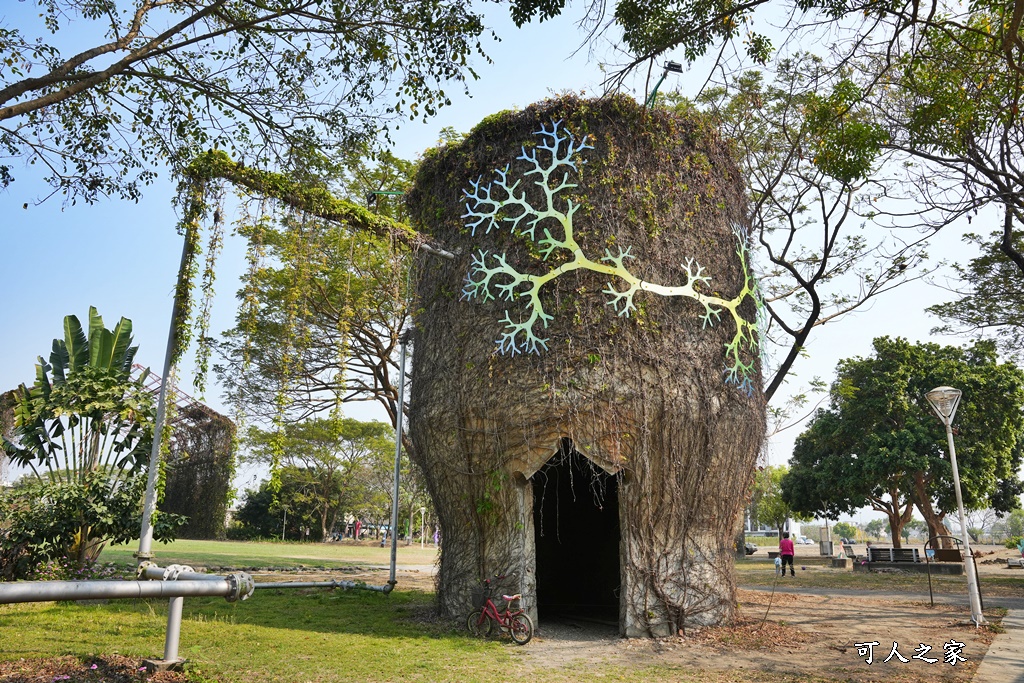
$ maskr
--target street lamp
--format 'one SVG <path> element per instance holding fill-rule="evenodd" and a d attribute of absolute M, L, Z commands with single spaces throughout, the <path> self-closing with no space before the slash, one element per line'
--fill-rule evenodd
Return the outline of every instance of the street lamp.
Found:
<path fill-rule="evenodd" d="M 683 68 L 681 64 L 673 61 L 669 61 L 664 64 L 664 71 L 645 103 L 645 106 L 650 109 L 654 109 L 653 108 L 658 90 L 669 73 L 683 74 Z"/>
<path fill-rule="evenodd" d="M 986 622 L 982 612 L 974 559 L 966 524 L 951 423 L 959 404 L 962 394 L 960 390 L 945 385 L 928 392 L 925 396 L 931 406 L 945 426 L 951 463 L 963 545 L 965 550 L 965 562 L 968 579 L 968 594 L 973 621 L 979 626 Z"/>
<path fill-rule="evenodd" d="M 425 528 L 424 524 L 425 512 L 425 507 L 421 507 L 419 510 L 421 514 L 421 549 L 425 549 Z"/>

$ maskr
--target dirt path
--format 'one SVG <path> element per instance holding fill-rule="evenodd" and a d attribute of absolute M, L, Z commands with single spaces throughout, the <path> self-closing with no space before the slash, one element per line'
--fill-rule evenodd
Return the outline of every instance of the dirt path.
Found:
<path fill-rule="evenodd" d="M 614 627 L 568 622 L 541 627 L 535 642 L 524 648 L 523 658 L 528 668 L 569 670 L 611 664 L 629 668 L 658 666 L 670 677 L 672 671 L 745 671 L 751 680 L 767 680 L 780 674 L 810 674 L 825 679 L 848 681 L 970 681 L 993 635 L 962 623 L 963 609 L 946 605 L 929 608 L 926 603 L 885 600 L 833 598 L 829 596 L 776 594 L 763 624 L 770 595 L 759 591 L 740 591 L 740 618 L 734 627 L 707 629 L 681 637 L 653 640 L 620 638 Z M 952 640 L 963 645 L 961 653 L 967 660 L 953 666 L 943 662 L 943 645 Z M 873 663 L 869 665 L 855 644 L 875 641 Z M 922 643 L 933 648 L 922 657 L 939 660 L 933 664 L 913 658 Z M 907 663 L 890 656 L 894 641 Z"/>
<path fill-rule="evenodd" d="M 847 591 L 822 589 L 824 594 L 739 590 L 740 620 L 730 628 L 714 628 L 667 639 L 626 639 L 619 637 L 616 626 L 569 620 L 540 624 L 534 641 L 516 653 L 524 669 L 548 675 L 564 672 L 565 680 L 579 680 L 579 674 L 594 666 L 619 666 L 628 670 L 658 667 L 658 680 L 668 680 L 703 669 L 714 682 L 716 673 L 743 671 L 749 680 L 766 681 L 779 674 L 812 675 L 826 680 L 868 682 L 970 681 L 994 634 L 964 622 L 969 615 L 964 605 L 942 603 L 930 608 L 926 596 L 899 597 L 856 594 Z M 387 581 L 386 569 L 351 569 L 341 575 L 334 573 L 302 574 L 303 581 L 342 578 L 377 585 Z M 433 573 L 431 567 L 401 568 L 397 575 L 400 589 L 433 591 Z M 964 644 L 959 654 L 967 660 L 952 665 L 945 663 L 943 646 L 951 642 Z M 870 666 L 856 643 L 878 642 Z M 257 575 L 257 580 L 295 580 L 294 573 Z M 898 643 L 898 653 L 909 661 L 905 663 L 891 655 L 893 643 Z M 930 664 L 914 655 L 939 660 Z M 921 644 L 932 648 L 922 655 Z"/>

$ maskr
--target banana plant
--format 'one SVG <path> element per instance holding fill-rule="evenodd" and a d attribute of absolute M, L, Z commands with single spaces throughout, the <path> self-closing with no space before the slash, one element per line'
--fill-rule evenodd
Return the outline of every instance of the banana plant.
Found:
<path fill-rule="evenodd" d="M 47 524 L 37 543 L 49 560 L 60 554 L 83 565 L 95 559 L 107 541 L 125 537 L 125 496 L 137 499 L 138 476 L 145 466 L 151 445 L 154 412 L 152 395 L 143 384 L 148 371 L 132 379 L 132 364 L 138 347 L 132 345 L 132 322 L 122 317 L 112 331 L 107 329 L 95 308 L 89 310 L 88 335 L 76 315 L 64 317 L 64 338 L 54 339 L 48 362 L 39 356 L 33 387 L 20 386 L 16 393 L 14 439 L 3 441 L 3 447 L 13 462 L 29 469 L 39 485 L 33 487 L 39 505 L 61 518 L 60 524 Z"/>

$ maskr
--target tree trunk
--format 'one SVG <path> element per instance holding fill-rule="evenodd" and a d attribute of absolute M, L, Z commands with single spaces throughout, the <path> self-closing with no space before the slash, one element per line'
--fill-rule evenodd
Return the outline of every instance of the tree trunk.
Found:
<path fill-rule="evenodd" d="M 888 494 L 891 501 L 887 501 L 883 498 L 874 498 L 870 500 L 872 509 L 884 513 L 888 519 L 894 548 L 901 548 L 901 533 L 903 526 L 911 519 L 913 507 L 913 500 L 909 496 L 905 504 L 906 508 L 901 511 L 901 504 L 899 498 L 899 490 L 894 487 L 890 487 Z"/>
<path fill-rule="evenodd" d="M 739 530 L 734 538 L 735 554 L 736 559 L 743 559 L 746 555 L 745 547 L 746 543 L 745 536 L 745 518 L 741 523 Z"/>
<path fill-rule="evenodd" d="M 766 425 L 758 358 L 743 340 L 756 316 L 746 252 L 743 182 L 723 140 L 706 126 L 659 109 L 653 113 L 622 97 L 583 102 L 569 97 L 491 118 L 459 145 L 450 145 L 422 165 L 407 201 L 415 222 L 457 256 L 453 261 L 417 254 L 417 292 L 409 433 L 444 535 L 436 599 L 444 615 L 463 615 L 478 604 L 472 589 L 496 574 L 509 577 L 490 588 L 524 594 L 523 607 L 534 616 L 557 604 L 573 576 L 601 583 L 595 589 L 627 637 L 676 635 L 683 629 L 730 622 L 735 613 L 734 552 L 743 552 L 735 523 L 747 497 Z M 586 525 L 554 544 L 557 514 L 545 518 L 547 471 L 563 472 L 574 493 L 557 499 L 565 518 L 600 527 L 615 512 L 614 527 L 588 545 Z M 467 205 L 473 215 L 493 217 L 493 227 L 469 229 Z M 600 495 L 614 491 L 614 509 Z M 713 290 L 722 302 L 707 308 Z"/>
<path fill-rule="evenodd" d="M 331 531 L 333 532 L 337 527 L 338 518 L 341 512 L 340 505 L 334 509 L 331 521 Z M 344 531 L 347 531 L 347 523 L 345 529 L 342 533 L 342 539 L 345 535 Z"/>
<path fill-rule="evenodd" d="M 928 527 L 929 538 L 944 537 L 939 539 L 940 547 L 945 549 L 952 548 L 954 544 L 950 537 L 952 535 L 944 523 L 945 512 L 941 513 L 934 509 L 931 498 L 927 492 L 927 482 L 923 472 L 918 472 L 914 475 L 912 498 L 923 517 Z"/>

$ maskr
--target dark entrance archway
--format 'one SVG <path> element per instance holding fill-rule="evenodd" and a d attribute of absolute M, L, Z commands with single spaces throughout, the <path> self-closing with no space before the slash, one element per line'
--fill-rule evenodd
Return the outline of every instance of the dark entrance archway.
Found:
<path fill-rule="evenodd" d="M 541 621 L 563 617 L 579 617 L 619 623 L 620 547 L 618 477 L 607 473 L 575 450 L 570 439 L 563 439 L 559 451 L 532 477 L 534 526 L 536 557 L 536 586 L 538 617 Z"/>

